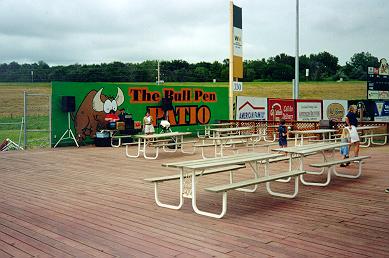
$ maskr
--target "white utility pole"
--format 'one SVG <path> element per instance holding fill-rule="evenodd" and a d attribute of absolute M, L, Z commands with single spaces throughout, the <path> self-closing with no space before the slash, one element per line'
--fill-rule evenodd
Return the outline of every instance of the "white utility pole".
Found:
<path fill-rule="evenodd" d="M 233 35 L 234 37 L 233 28 L 233 3 L 234 2 L 230 1 L 230 16 L 229 20 L 230 24 L 230 49 L 229 68 L 229 120 L 233 120 L 233 79 L 234 81 L 233 72 L 234 65 L 233 62 L 234 44 Z"/>
<path fill-rule="evenodd" d="M 299 0 L 296 0 L 296 44 L 295 63 L 295 76 L 293 94 L 293 99 L 299 99 Z"/>
<path fill-rule="evenodd" d="M 32 84 L 34 81 L 33 77 L 34 73 L 32 69 L 31 74 L 31 80 Z"/>
<path fill-rule="evenodd" d="M 157 64 L 157 85 L 160 85 L 160 62 L 158 59 Z"/>

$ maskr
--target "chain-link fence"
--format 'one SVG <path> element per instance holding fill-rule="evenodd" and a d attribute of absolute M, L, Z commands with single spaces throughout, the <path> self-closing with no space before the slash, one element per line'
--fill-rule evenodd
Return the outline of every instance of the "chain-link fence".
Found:
<path fill-rule="evenodd" d="M 0 101 L 1 105 L 0 112 L 0 143 L 4 148 L 8 143 L 10 148 L 5 148 L 5 150 L 27 148 L 50 147 L 50 126 L 51 89 L 48 84 L 43 85 L 35 84 L 22 84 L 17 84 L 1 85 Z"/>

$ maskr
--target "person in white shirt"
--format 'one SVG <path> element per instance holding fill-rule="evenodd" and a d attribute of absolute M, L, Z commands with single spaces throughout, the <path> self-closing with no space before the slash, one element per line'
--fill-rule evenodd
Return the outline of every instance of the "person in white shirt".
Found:
<path fill-rule="evenodd" d="M 149 111 L 147 111 L 144 118 L 143 119 L 143 132 L 146 134 L 152 134 L 156 131 L 154 129 L 153 122 L 154 122 L 152 116 L 151 117 Z"/>

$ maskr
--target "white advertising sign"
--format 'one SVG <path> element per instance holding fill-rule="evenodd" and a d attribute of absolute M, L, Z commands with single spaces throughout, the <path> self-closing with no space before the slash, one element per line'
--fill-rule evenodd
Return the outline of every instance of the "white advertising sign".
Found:
<path fill-rule="evenodd" d="M 297 104 L 297 121 L 317 121 L 321 120 L 322 116 L 321 102 L 314 102 L 298 101 Z"/>
<path fill-rule="evenodd" d="M 347 115 L 347 110 L 348 104 L 347 100 L 323 100 L 323 119 L 326 120 L 331 120 L 339 122 L 345 120 L 345 116 Z"/>
<path fill-rule="evenodd" d="M 267 118 L 267 99 L 265 98 L 249 97 L 242 96 L 238 96 L 236 102 L 236 119 L 239 120 L 266 120 Z"/>
<path fill-rule="evenodd" d="M 236 56 L 243 57 L 242 48 L 242 29 L 234 27 L 233 28 L 233 44 L 234 48 L 233 55 Z"/>

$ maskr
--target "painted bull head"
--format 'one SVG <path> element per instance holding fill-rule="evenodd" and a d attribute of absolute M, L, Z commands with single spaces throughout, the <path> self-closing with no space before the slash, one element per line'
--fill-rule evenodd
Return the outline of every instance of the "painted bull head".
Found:
<path fill-rule="evenodd" d="M 98 91 L 93 99 L 93 109 L 98 112 L 100 112 L 104 111 L 106 114 L 111 113 L 115 113 L 120 105 L 124 102 L 124 96 L 122 91 L 118 87 L 118 92 L 116 97 L 114 98 L 116 99 L 109 100 L 111 99 L 107 99 L 103 102 L 101 99 L 101 95 L 103 88 Z"/>
<path fill-rule="evenodd" d="M 90 91 L 84 99 L 79 108 L 76 114 L 74 122 L 77 135 L 78 141 L 83 141 L 88 136 L 95 137 L 97 131 L 104 128 L 106 123 L 105 120 L 105 115 L 111 113 L 118 114 L 121 110 L 117 109 L 124 103 L 124 96 L 122 91 L 119 87 L 116 97 L 109 97 L 102 94 L 103 88 L 98 91 L 94 90 Z"/>

